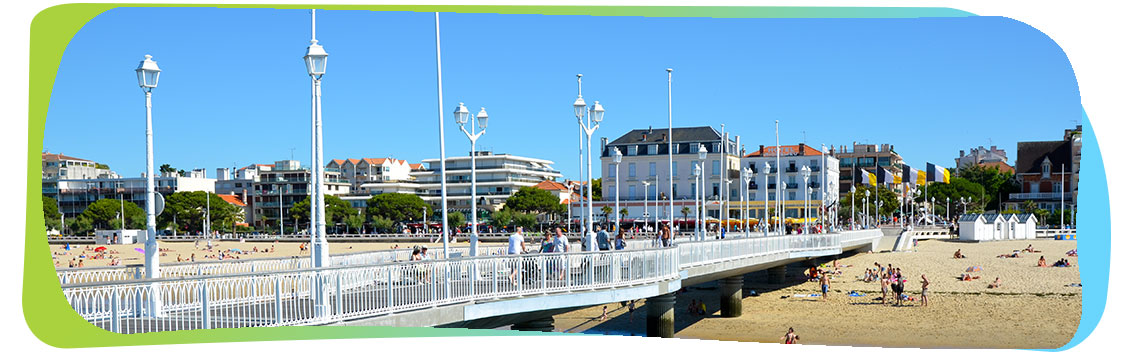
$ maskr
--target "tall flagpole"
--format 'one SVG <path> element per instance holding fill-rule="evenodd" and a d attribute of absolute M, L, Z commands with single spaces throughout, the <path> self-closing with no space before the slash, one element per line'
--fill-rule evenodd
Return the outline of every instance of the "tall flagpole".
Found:
<path fill-rule="evenodd" d="M 442 224 L 441 238 L 443 241 L 443 250 L 445 259 L 449 258 L 448 237 L 448 221 L 446 179 L 446 161 L 444 131 L 443 108 L 442 71 L 440 45 L 439 13 L 435 12 L 435 22 L 437 69 L 437 105 L 439 125 L 440 165 L 440 169 Z"/>

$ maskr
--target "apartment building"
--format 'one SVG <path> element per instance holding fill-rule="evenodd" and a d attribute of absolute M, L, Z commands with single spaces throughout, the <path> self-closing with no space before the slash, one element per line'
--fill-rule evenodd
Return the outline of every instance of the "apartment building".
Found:
<path fill-rule="evenodd" d="M 773 210 L 778 202 L 782 203 L 784 218 L 803 218 L 806 200 L 809 206 L 809 218 L 816 217 L 821 206 L 827 206 L 835 201 L 840 179 L 839 160 L 831 150 L 824 151 L 801 143 L 796 145 L 768 146 L 760 145 L 758 150 L 741 157 L 741 168 L 749 168 L 753 174 L 749 186 L 750 218 L 762 218 L 766 216 L 765 203 Z M 810 174 L 807 186 L 802 175 L 802 167 L 808 167 Z M 778 150 L 780 159 L 780 167 L 778 167 Z M 777 186 L 780 176 L 781 186 Z"/>

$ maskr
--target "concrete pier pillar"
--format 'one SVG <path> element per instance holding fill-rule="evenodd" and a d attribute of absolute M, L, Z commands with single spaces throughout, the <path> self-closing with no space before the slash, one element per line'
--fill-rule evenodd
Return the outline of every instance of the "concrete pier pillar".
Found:
<path fill-rule="evenodd" d="M 646 331 L 648 337 L 655 337 L 670 338 L 674 337 L 674 312 L 675 296 L 673 292 L 666 294 L 648 298 L 646 304 L 648 311 L 646 321 Z"/>
<path fill-rule="evenodd" d="M 785 276 L 788 269 L 787 264 L 782 266 L 774 267 L 767 270 L 767 282 L 771 284 L 784 284 L 786 281 Z"/>
<path fill-rule="evenodd" d="M 511 325 L 511 330 L 527 331 L 554 332 L 554 321 L 553 317 L 544 317 L 546 318 L 533 319 Z"/>
<path fill-rule="evenodd" d="M 721 307 L 721 317 L 739 317 L 742 313 L 742 289 L 744 279 L 742 275 L 719 279 L 719 300 Z"/>

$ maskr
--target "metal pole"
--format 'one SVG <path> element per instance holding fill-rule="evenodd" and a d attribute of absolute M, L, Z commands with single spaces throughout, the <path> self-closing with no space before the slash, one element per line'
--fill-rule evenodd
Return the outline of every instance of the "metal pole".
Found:
<path fill-rule="evenodd" d="M 321 79 L 315 80 L 316 110 L 316 133 L 317 139 L 316 144 L 317 148 L 316 161 L 312 168 L 315 177 L 314 184 L 316 193 L 317 213 L 317 237 L 315 242 L 313 251 L 315 267 L 322 267 L 328 265 L 329 255 L 329 248 L 326 236 L 326 227 L 324 193 L 323 154 L 322 116 L 321 103 Z"/>
<path fill-rule="evenodd" d="M 720 160 L 719 166 L 720 170 L 718 178 L 719 180 L 719 189 L 717 197 L 717 200 L 719 204 L 719 219 L 718 236 L 715 238 L 720 238 L 721 236 L 724 220 L 726 218 L 723 213 L 724 208 L 723 195 L 724 197 L 726 173 L 725 164 L 725 154 L 727 139 L 725 133 L 724 124 L 721 124 L 721 138 L 719 154 Z"/>
<path fill-rule="evenodd" d="M 1065 202 L 1064 198 L 1066 190 L 1065 183 L 1065 164 L 1061 164 L 1061 185 L 1060 189 L 1061 201 L 1061 207 L 1060 211 L 1061 215 L 1060 228 L 1064 228 L 1064 214 Z"/>
<path fill-rule="evenodd" d="M 578 203 L 578 230 L 583 230 L 585 216 L 584 193 L 584 187 L 586 182 L 584 182 L 584 151 L 583 140 L 585 127 L 582 118 L 584 114 L 583 113 L 575 113 L 577 117 L 578 127 L 578 182 L 580 184 L 578 191 L 578 195 L 581 199 Z M 578 98 L 582 98 L 582 74 L 577 74 L 578 92 Z M 581 231 L 582 237 L 584 232 Z"/>
<path fill-rule="evenodd" d="M 441 205 L 442 215 L 442 229 L 441 233 L 443 244 L 444 257 L 446 260 L 449 256 L 448 241 L 448 226 L 446 176 L 446 160 L 444 136 L 443 103 L 442 78 L 442 66 L 440 46 L 439 13 L 435 13 L 437 72 L 437 104 L 439 127 L 440 159 Z"/>
<path fill-rule="evenodd" d="M 620 214 L 619 199 L 619 171 L 620 163 L 615 163 L 615 174 L 614 172 L 615 180 L 615 188 L 614 186 L 615 194 L 615 219 L 616 227 L 615 231 L 618 233 L 621 226 Z"/>
<path fill-rule="evenodd" d="M 145 274 L 146 278 L 160 278 L 158 246 L 156 237 L 155 188 L 153 173 L 152 112 L 151 92 L 148 88 L 145 92 L 146 118 L 146 224 L 147 233 L 145 244 Z M 123 220 L 125 219 L 123 207 Z"/>
<path fill-rule="evenodd" d="M 478 136 L 475 135 L 475 128 L 477 119 L 477 115 L 472 115 L 471 122 L 471 131 L 467 136 L 471 143 L 471 157 L 470 161 L 471 167 L 471 199 L 470 203 L 471 207 L 471 220 L 472 224 L 470 242 L 470 256 L 476 256 L 478 244 L 477 228 L 476 175 L 476 143 Z M 462 124 L 459 128 L 463 129 Z"/>
<path fill-rule="evenodd" d="M 668 166 L 669 174 L 669 193 L 668 197 L 669 203 L 669 214 L 668 216 L 672 223 L 672 227 L 674 227 L 674 185 L 673 142 L 672 97 L 672 69 L 667 67 L 668 81 L 668 135 L 667 139 L 668 143 L 668 154 L 669 162 Z"/>
<path fill-rule="evenodd" d="M 592 173 L 591 164 L 592 160 L 591 147 L 592 135 L 596 128 L 592 124 L 591 110 L 587 118 L 587 123 L 585 129 L 587 144 L 586 153 L 587 151 L 587 174 L 586 179 L 588 194 L 588 204 L 587 222 L 585 234 L 583 238 L 590 240 L 588 245 L 590 250 L 596 250 L 593 226 L 594 221 L 593 202 L 594 198 L 592 188 Z"/>
<path fill-rule="evenodd" d="M 776 178 L 776 193 L 777 199 L 775 199 L 776 212 L 778 216 L 777 229 L 778 233 L 783 232 L 783 206 L 781 196 L 782 194 L 781 181 L 780 144 L 779 139 L 779 120 L 775 120 L 775 137 L 776 145 L 775 150 L 777 173 Z"/>
<path fill-rule="evenodd" d="M 764 173 L 764 181 L 766 194 L 765 195 L 764 209 L 762 217 L 763 222 L 764 234 L 767 237 L 769 233 L 769 227 L 770 221 L 769 217 L 768 204 L 769 200 L 768 197 L 769 189 L 768 185 L 769 181 L 769 173 L 770 169 L 766 168 L 767 164 L 763 165 Z"/>

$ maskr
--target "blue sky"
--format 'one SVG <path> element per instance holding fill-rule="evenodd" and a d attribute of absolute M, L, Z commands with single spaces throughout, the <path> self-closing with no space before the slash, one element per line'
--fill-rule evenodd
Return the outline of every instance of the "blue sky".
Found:
<path fill-rule="evenodd" d="M 781 120 L 781 144 L 849 145 L 853 142 L 891 143 L 907 162 L 921 169 L 927 161 L 950 166 L 959 150 L 992 143 L 1006 150 L 1014 162 L 1016 141 L 1056 140 L 1081 117 L 1078 86 L 1065 54 L 1050 38 L 1021 22 L 993 17 L 900 19 L 715 19 L 467 14 L 441 13 L 447 155 L 465 155 L 470 147 L 449 113 L 462 101 L 474 112 L 485 105 L 492 119 L 479 148 L 552 160 L 567 177 L 576 177 L 576 122 L 570 105 L 576 96 L 575 74 L 583 72 L 586 101 L 600 100 L 607 113 L 596 136 L 614 138 L 633 128 L 666 127 L 666 67 L 674 68 L 674 121 L 676 126 L 721 125 L 741 136 L 747 151 L 773 142 L 773 120 Z M 44 149 L 106 163 L 123 176 L 138 176 L 144 169 L 144 98 L 133 71 L 145 54 L 152 54 L 163 71 L 154 99 L 155 162 L 183 169 L 231 167 L 291 158 L 309 164 L 310 83 L 301 59 L 310 37 L 309 10 L 174 8 L 119 8 L 94 18 L 73 38 L 64 55 L 54 87 L 44 135 Z M 438 156 L 433 13 L 349 11 L 318 11 L 318 39 L 331 55 L 323 84 L 324 158 L 394 157 L 414 162 Z"/>

